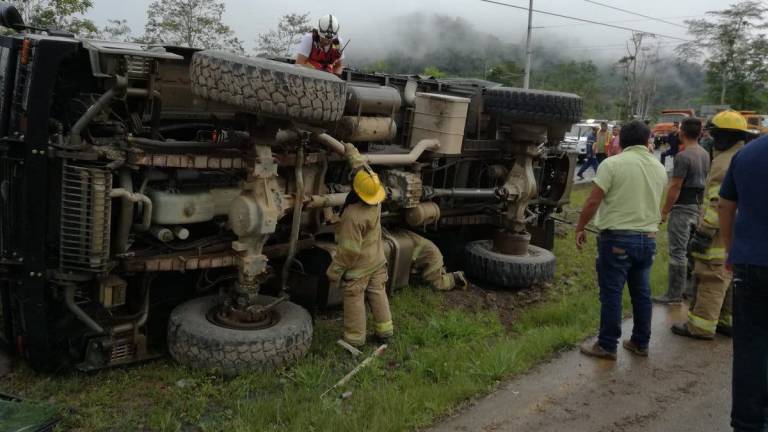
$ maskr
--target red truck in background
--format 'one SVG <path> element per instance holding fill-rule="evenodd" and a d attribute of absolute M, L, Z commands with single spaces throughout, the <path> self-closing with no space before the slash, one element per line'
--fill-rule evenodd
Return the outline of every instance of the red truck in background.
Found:
<path fill-rule="evenodd" d="M 655 126 L 653 127 L 652 132 L 654 139 L 654 143 L 657 148 L 666 143 L 668 134 L 672 131 L 675 122 L 681 122 L 686 118 L 691 117 L 695 117 L 695 110 L 691 108 L 684 109 L 666 109 L 661 111 L 661 116 Z"/>

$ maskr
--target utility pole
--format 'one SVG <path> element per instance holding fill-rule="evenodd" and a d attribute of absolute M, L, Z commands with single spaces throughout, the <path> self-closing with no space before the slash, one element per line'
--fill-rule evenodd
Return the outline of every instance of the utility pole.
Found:
<path fill-rule="evenodd" d="M 533 0 L 529 0 L 528 21 L 527 33 L 526 46 L 526 62 L 524 80 L 524 88 L 529 90 L 530 86 L 530 77 L 532 61 L 532 27 L 533 5 Z"/>

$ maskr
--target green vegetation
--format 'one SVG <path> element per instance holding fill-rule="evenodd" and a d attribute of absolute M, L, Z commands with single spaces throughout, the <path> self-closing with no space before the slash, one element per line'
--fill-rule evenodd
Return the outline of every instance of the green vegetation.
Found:
<path fill-rule="evenodd" d="M 421 73 L 421 74 L 435 78 L 443 78 L 447 76 L 447 74 L 436 67 L 432 66 L 427 66 Z"/>
<path fill-rule="evenodd" d="M 576 252 L 571 228 L 565 227 L 565 236 L 557 239 L 556 253 L 560 257 L 557 280 L 546 292 L 543 301 L 516 313 L 513 323 L 506 328 L 494 312 L 477 307 L 460 307 L 446 299 L 446 295 L 419 287 L 396 293 L 392 303 L 398 335 L 383 356 L 355 377 L 346 387 L 321 399 L 320 395 L 359 362 L 333 343 L 341 332 L 341 322 L 336 315 L 317 320 L 315 338 L 310 354 L 294 367 L 274 373 L 252 373 L 230 380 L 179 367 L 167 359 L 135 367 L 85 374 L 75 373 L 63 376 L 39 376 L 24 367 L 0 382 L 0 389 L 26 397 L 58 404 L 72 410 L 63 423 L 65 430 L 240 431 L 328 430 L 339 431 L 383 431 L 406 430 L 426 426 L 460 407 L 472 397 L 492 391 L 499 381 L 524 372 L 561 350 L 569 348 L 597 330 L 599 307 L 594 269 L 594 237 L 583 253 Z M 666 254 L 661 252 L 653 272 L 653 285 L 658 291 L 664 287 L 666 274 Z M 573 194 L 574 206 L 582 204 L 588 189 L 578 189 Z M 665 250 L 666 236 L 661 234 L 659 251 Z M 343 391 L 352 391 L 346 400 L 339 397 Z M 481 290 L 468 295 L 482 295 Z"/>

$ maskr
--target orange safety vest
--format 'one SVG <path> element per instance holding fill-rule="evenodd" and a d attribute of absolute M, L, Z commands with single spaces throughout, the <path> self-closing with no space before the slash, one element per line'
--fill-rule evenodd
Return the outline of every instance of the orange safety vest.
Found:
<path fill-rule="evenodd" d="M 333 73 L 333 68 L 335 64 L 341 57 L 340 43 L 338 39 L 334 38 L 331 45 L 327 52 L 320 44 L 320 36 L 317 30 L 313 30 L 313 46 L 308 60 L 316 69 Z"/>

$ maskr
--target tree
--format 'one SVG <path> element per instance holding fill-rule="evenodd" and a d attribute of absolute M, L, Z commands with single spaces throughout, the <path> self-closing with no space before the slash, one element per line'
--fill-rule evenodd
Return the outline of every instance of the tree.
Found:
<path fill-rule="evenodd" d="M 690 26 L 688 32 L 694 37 L 694 41 L 680 45 L 678 52 L 689 58 L 696 56 L 704 56 L 707 70 L 707 81 L 710 99 L 716 101 L 719 93 L 719 102 L 724 105 L 729 99 L 732 104 L 742 107 L 757 103 L 764 90 L 764 84 L 767 78 L 764 62 L 767 46 L 764 37 L 758 32 L 765 27 L 764 18 L 768 10 L 762 3 L 755 1 L 741 1 L 724 10 L 707 12 L 710 19 L 689 20 L 685 22 Z"/>
<path fill-rule="evenodd" d="M 506 61 L 494 65 L 487 71 L 484 77 L 490 81 L 497 82 L 506 86 L 514 87 L 518 87 L 522 86 L 524 73 L 524 69 L 514 61 Z"/>
<path fill-rule="evenodd" d="M 277 57 L 288 57 L 291 53 L 291 49 L 299 43 L 303 35 L 311 31 L 312 27 L 309 23 L 309 13 L 300 14 L 296 13 L 291 13 L 281 17 L 276 30 L 271 30 L 266 33 L 259 34 L 256 40 L 257 44 L 256 50 L 258 55 Z"/>
<path fill-rule="evenodd" d="M 242 41 L 236 37 L 233 30 L 221 21 L 225 8 L 224 2 L 212 0 L 154 0 L 149 6 L 147 13 L 148 20 L 145 29 L 145 40 L 157 43 L 165 43 L 183 46 L 210 49 L 221 49 L 239 53 L 244 53 Z"/>
<path fill-rule="evenodd" d="M 421 73 L 421 75 L 422 75 L 438 79 L 443 78 L 444 78 L 448 75 L 446 73 L 442 71 L 438 68 L 434 66 L 426 66 Z"/>
<path fill-rule="evenodd" d="M 128 42 L 134 40 L 131 28 L 127 24 L 127 20 L 121 20 L 109 19 L 107 25 L 102 28 L 101 32 L 101 36 L 103 39 Z"/>
<path fill-rule="evenodd" d="M 561 91 L 573 93 L 582 97 L 584 101 L 584 114 L 588 117 L 606 117 L 610 111 L 610 101 L 606 99 L 613 95 L 604 88 L 600 71 L 592 61 L 566 61 L 542 65 L 535 75 L 535 88 L 545 90 Z"/>
<path fill-rule="evenodd" d="M 76 16 L 85 13 L 93 6 L 93 0 L 11 0 L 12 4 L 17 7 L 26 23 L 34 27 L 59 29 L 69 31 L 85 37 L 93 37 L 98 35 L 99 31 L 96 25 L 90 20 Z"/>

